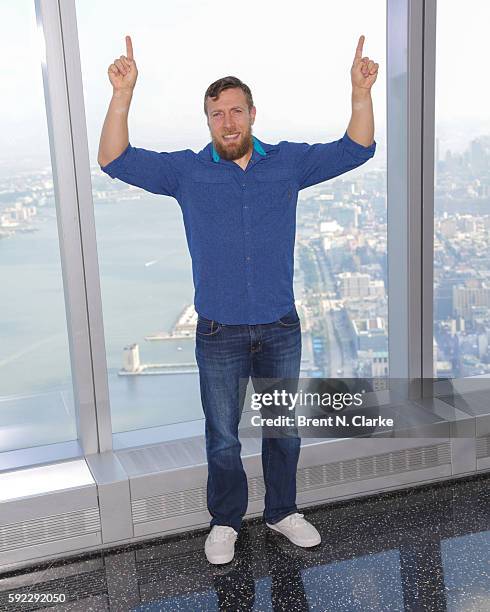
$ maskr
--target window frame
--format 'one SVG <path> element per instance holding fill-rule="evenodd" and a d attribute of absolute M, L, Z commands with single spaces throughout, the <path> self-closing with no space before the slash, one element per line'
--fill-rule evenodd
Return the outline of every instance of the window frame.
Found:
<path fill-rule="evenodd" d="M 434 135 L 436 14 L 436 0 L 387 0 L 386 68 L 387 72 L 387 123 L 388 281 L 389 367 L 390 377 L 415 381 L 432 377 L 433 297 Z M 38 27 L 44 35 L 46 54 L 42 69 L 60 241 L 60 246 L 79 445 L 78 450 L 67 451 L 87 454 L 145 445 L 155 438 L 147 430 L 135 431 L 126 436 L 112 433 L 100 283 L 80 55 L 77 28 L 75 0 L 34 0 Z M 60 458 L 53 444 L 50 449 L 37 449 L 43 463 Z M 22 453 L 16 467 L 38 462 L 34 454 Z M 411 393 L 420 394 L 421 389 L 415 387 Z M 161 427 L 163 440 L 168 438 Z"/>
<path fill-rule="evenodd" d="M 433 275 L 434 175 L 435 52 L 436 46 L 436 0 L 424 0 L 417 2 L 396 0 L 388 2 L 387 27 L 387 127 L 388 275 L 388 321 L 389 367 L 390 377 L 407 380 L 411 399 L 431 393 L 430 385 L 419 383 L 433 377 Z"/>

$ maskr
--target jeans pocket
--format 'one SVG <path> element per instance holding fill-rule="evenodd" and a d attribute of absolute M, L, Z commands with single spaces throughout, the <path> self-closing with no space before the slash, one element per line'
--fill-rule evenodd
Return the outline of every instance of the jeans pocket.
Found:
<path fill-rule="evenodd" d="M 280 326 L 285 327 L 294 327 L 300 325 L 300 320 L 295 305 L 288 313 L 279 318 L 278 322 Z"/>
<path fill-rule="evenodd" d="M 222 327 L 222 325 L 216 321 L 205 318 L 199 315 L 196 328 L 196 334 L 200 336 L 214 336 L 218 334 Z"/>

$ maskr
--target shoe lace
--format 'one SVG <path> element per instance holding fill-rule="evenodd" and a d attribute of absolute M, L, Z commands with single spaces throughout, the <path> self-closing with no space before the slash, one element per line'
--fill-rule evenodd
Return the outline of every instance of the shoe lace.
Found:
<path fill-rule="evenodd" d="M 234 529 L 230 527 L 224 526 L 216 526 L 212 532 L 211 537 L 213 541 L 225 541 L 230 538 L 236 535 L 236 533 Z"/>
<path fill-rule="evenodd" d="M 289 517 L 286 517 L 291 525 L 292 526 L 299 524 L 304 521 L 304 514 L 299 513 L 296 513 L 292 514 L 287 516 Z"/>

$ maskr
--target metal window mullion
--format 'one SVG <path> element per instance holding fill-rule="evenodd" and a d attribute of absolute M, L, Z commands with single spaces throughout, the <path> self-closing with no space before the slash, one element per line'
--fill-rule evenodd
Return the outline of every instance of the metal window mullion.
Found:
<path fill-rule="evenodd" d="M 99 268 L 98 264 L 96 230 L 90 168 L 90 163 L 81 65 L 76 13 L 75 0 L 59 0 L 66 71 L 66 77 L 75 169 L 76 176 L 80 226 L 85 274 L 85 285 L 89 324 L 89 334 L 92 352 L 93 376 L 99 445 L 100 452 L 112 450 L 112 426 L 108 382 L 107 365 Z"/>
<path fill-rule="evenodd" d="M 407 152 L 408 167 L 407 171 L 408 181 L 407 217 L 408 221 L 407 267 L 408 289 L 408 368 L 407 377 L 409 381 L 419 381 L 422 376 L 422 237 L 423 230 L 422 203 L 422 172 L 423 150 L 422 144 L 423 116 L 423 48 L 424 32 L 423 28 L 424 0 L 408 3 L 408 115 Z M 417 385 L 414 390 L 417 394 L 421 390 Z"/>
<path fill-rule="evenodd" d="M 423 145 L 422 184 L 422 328 L 421 333 L 422 375 L 423 379 L 431 379 L 437 375 L 433 367 L 434 359 L 433 348 L 434 326 L 434 196 L 435 186 L 434 182 L 435 144 L 435 86 L 436 64 L 436 22 L 437 0 L 425 0 L 424 7 L 424 25 L 423 110 L 422 141 Z M 429 383 L 427 391 L 432 394 L 432 387 Z"/>
<path fill-rule="evenodd" d="M 422 221 L 422 183 L 423 63 L 423 2 L 411 2 L 407 0 L 392 0 L 387 3 L 387 72 L 388 196 L 388 269 L 389 303 L 389 363 L 390 377 L 410 381 L 419 381 L 422 375 L 422 244 L 423 238 Z"/>
<path fill-rule="evenodd" d="M 35 0 L 37 24 L 44 36 L 46 58 L 42 65 L 42 70 L 55 196 L 68 337 L 78 434 L 81 446 L 85 454 L 107 450 L 107 430 L 101 431 L 101 423 L 110 430 L 110 418 L 107 392 L 104 405 L 103 390 L 99 398 L 100 387 L 107 389 L 107 383 L 99 383 L 102 377 L 107 381 L 104 342 L 97 324 L 102 321 L 100 294 L 94 297 L 94 284 L 98 289 L 98 276 L 96 264 L 96 248 L 88 155 L 83 107 L 83 95 L 76 105 L 70 104 L 73 94 L 74 64 L 79 66 L 78 43 L 76 47 L 76 58 L 72 57 L 74 47 L 66 47 L 67 25 L 60 20 L 62 11 L 74 9 L 74 0 L 55 1 L 51 0 Z M 85 161 L 81 153 L 85 142 Z M 81 91 L 81 72 L 78 76 Z"/>

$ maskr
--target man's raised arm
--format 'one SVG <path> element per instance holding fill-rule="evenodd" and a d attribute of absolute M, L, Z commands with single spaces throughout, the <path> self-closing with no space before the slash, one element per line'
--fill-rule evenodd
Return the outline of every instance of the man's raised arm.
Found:
<path fill-rule="evenodd" d="M 137 68 L 133 56 L 132 42 L 130 36 L 126 36 L 126 56 L 121 55 L 119 59 L 115 59 L 108 69 L 109 79 L 113 87 L 113 93 L 102 129 L 98 154 L 98 162 L 101 166 L 105 166 L 118 157 L 127 147 L 129 143 L 128 126 L 128 115 L 134 88 L 138 74 Z"/>
<path fill-rule="evenodd" d="M 371 95 L 371 89 L 377 77 L 379 64 L 374 62 L 367 57 L 363 57 L 362 54 L 365 37 L 361 35 L 358 42 L 353 63 L 351 70 L 352 94 L 352 115 L 347 130 L 348 136 L 356 142 L 364 146 L 370 146 L 374 140 L 374 124 L 373 107 Z"/>

